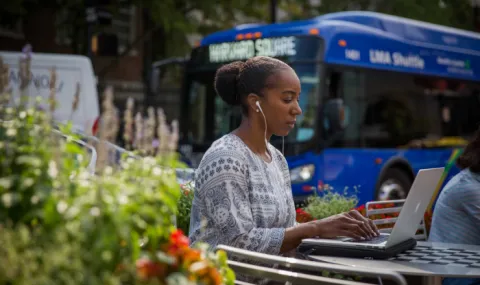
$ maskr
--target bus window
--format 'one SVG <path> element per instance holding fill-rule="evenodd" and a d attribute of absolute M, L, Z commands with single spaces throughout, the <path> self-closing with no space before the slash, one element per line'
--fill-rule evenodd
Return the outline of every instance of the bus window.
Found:
<path fill-rule="evenodd" d="M 285 142 L 294 143 L 303 143 L 312 139 L 315 135 L 316 123 L 318 111 L 319 99 L 320 73 L 320 66 L 315 63 L 292 63 L 291 66 L 295 71 L 300 81 L 301 87 L 301 93 L 299 99 L 299 104 L 302 110 L 302 114 L 296 118 L 297 123 L 295 128 L 285 137 Z M 272 137 L 272 141 L 275 145 L 281 141 L 279 137 Z"/>
<path fill-rule="evenodd" d="M 361 131 L 362 141 L 362 145 L 366 147 L 377 147 L 394 148 L 406 145 L 413 141 L 426 138 L 439 137 L 441 134 L 441 115 L 438 101 L 432 96 L 428 96 L 422 88 L 415 84 L 415 79 L 413 75 L 382 71 L 375 71 L 369 70 L 364 72 L 366 74 L 364 103 L 365 109 Z"/>
<path fill-rule="evenodd" d="M 342 79 L 342 73 L 332 72 L 328 80 L 327 95 L 324 106 L 324 124 L 325 134 L 330 137 L 342 133 L 344 128 L 345 116 L 345 111 L 344 104 L 343 95 L 339 87 L 341 83 Z"/>
<path fill-rule="evenodd" d="M 480 102 L 477 90 L 467 90 L 469 91 L 455 94 L 444 95 L 444 94 L 438 96 L 439 103 L 442 107 L 442 130 L 443 136 L 456 137 L 468 137 L 475 132 L 480 121 L 480 116 L 478 110 L 480 110 Z"/>
<path fill-rule="evenodd" d="M 332 70 L 328 76 L 326 92 L 325 93 L 326 97 L 323 101 L 323 137 L 329 147 L 352 146 L 358 146 L 360 136 L 359 133 L 359 119 L 362 108 L 360 98 L 363 93 L 363 74 L 358 72 L 346 70 L 344 71 Z"/>
<path fill-rule="evenodd" d="M 188 98 L 187 102 L 188 106 L 188 120 L 186 123 L 188 126 L 188 132 L 186 132 L 186 137 L 189 141 L 202 142 L 212 137 L 212 127 L 214 118 L 212 110 L 215 108 L 214 103 L 215 93 L 213 85 L 213 73 L 200 74 L 195 74 L 193 73 L 189 75 L 188 92 Z"/>
<path fill-rule="evenodd" d="M 235 129 L 240 125 L 242 116 L 241 112 L 241 108 L 233 108 L 225 102 L 224 102 L 220 96 L 215 96 L 215 110 L 214 115 L 215 113 L 214 135 L 214 139 L 217 139 Z"/>
<path fill-rule="evenodd" d="M 205 138 L 205 121 L 206 102 L 207 96 L 206 85 L 201 83 L 197 81 L 192 82 L 191 94 L 189 103 L 191 111 L 190 122 L 189 121 L 190 129 L 189 127 L 190 132 L 188 135 L 189 137 L 199 139 L 201 140 Z"/>

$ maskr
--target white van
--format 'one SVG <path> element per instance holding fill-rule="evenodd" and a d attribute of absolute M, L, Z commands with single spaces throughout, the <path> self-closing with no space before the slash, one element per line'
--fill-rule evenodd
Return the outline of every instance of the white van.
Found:
<path fill-rule="evenodd" d="M 96 81 L 90 59 L 84 56 L 76 55 L 51 54 L 41 53 L 32 53 L 31 63 L 32 81 L 36 84 L 30 83 L 28 90 L 28 95 L 32 98 L 40 96 L 45 100 L 49 99 L 50 91 L 51 68 L 56 67 L 56 97 L 57 105 L 53 116 L 55 121 L 60 122 L 65 122 L 71 120 L 74 127 L 77 131 L 89 134 L 95 133 L 93 129 L 96 127 L 96 123 L 99 116 L 99 102 Z M 23 54 L 19 52 L 8 52 L 0 51 L 0 55 L 5 63 L 9 65 L 9 84 L 13 92 L 13 97 L 17 102 L 20 97 L 20 92 L 19 61 Z M 72 106 L 78 82 L 80 85 L 80 90 L 79 103 L 76 111 L 72 115 Z"/>

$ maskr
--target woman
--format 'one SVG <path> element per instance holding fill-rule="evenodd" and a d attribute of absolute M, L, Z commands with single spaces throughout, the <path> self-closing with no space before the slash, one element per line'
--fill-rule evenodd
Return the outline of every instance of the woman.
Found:
<path fill-rule="evenodd" d="M 462 170 L 447 183 L 439 196 L 435 206 L 430 233 L 429 241 L 434 242 L 480 245 L 480 142 L 480 128 L 475 135 L 473 140 L 467 145 L 462 154 L 457 160 L 457 165 Z M 480 284 L 480 279 L 445 278 L 442 285 L 467 285 Z"/>
<path fill-rule="evenodd" d="M 190 237 L 192 243 L 205 242 L 214 247 L 221 244 L 274 255 L 284 254 L 294 249 L 300 244 L 302 239 L 315 237 L 332 238 L 339 236 L 346 236 L 360 239 L 373 237 L 379 234 L 374 224 L 356 211 L 337 215 L 323 220 L 302 224 L 295 224 L 295 211 L 290 182 L 288 167 L 284 155 L 267 142 L 272 135 L 285 136 L 294 128 L 296 117 L 303 113 L 298 103 L 301 90 L 299 79 L 291 67 L 281 61 L 267 57 L 255 57 L 244 62 L 233 62 L 222 67 L 216 72 L 215 88 L 218 95 L 227 103 L 234 106 L 240 105 L 243 112 L 241 124 L 237 129 L 214 142 L 204 156 L 196 172 L 195 184 L 196 188 L 191 212 Z"/>

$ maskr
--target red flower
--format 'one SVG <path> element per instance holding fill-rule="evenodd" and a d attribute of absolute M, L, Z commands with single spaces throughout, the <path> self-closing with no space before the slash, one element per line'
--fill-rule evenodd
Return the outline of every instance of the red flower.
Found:
<path fill-rule="evenodd" d="M 170 254 L 175 255 L 177 254 L 182 250 L 189 247 L 189 240 L 184 234 L 182 230 L 178 229 L 176 229 L 170 236 L 170 240 L 167 251 Z"/>
<path fill-rule="evenodd" d="M 362 204 L 362 205 L 356 208 L 356 210 L 362 214 L 364 216 L 366 216 L 366 208 L 364 204 Z"/>
<path fill-rule="evenodd" d="M 299 223 L 303 223 L 308 222 L 313 220 L 313 218 L 309 213 L 305 212 L 302 208 L 298 208 L 297 210 L 296 208 L 296 221 Z"/>
<path fill-rule="evenodd" d="M 189 239 L 186 237 L 181 229 L 176 229 L 173 233 L 172 231 L 171 238 L 170 236 L 171 241 L 180 246 L 183 246 L 188 247 L 189 245 Z"/>

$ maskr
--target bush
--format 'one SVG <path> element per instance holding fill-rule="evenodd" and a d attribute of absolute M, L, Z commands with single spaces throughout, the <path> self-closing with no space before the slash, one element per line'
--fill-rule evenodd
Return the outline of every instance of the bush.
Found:
<path fill-rule="evenodd" d="M 178 205 L 181 194 L 174 169 L 180 166 L 176 155 L 173 151 L 176 133 L 166 132 L 167 126 L 161 126 L 160 140 L 169 142 L 168 147 L 154 155 L 149 142 L 141 142 L 147 151 L 146 156 L 121 158 L 119 167 L 113 167 L 106 163 L 109 153 L 105 143 L 98 143 L 97 148 L 99 160 L 94 174 L 87 168 L 89 153 L 75 142 L 79 138 L 70 131 L 69 125 L 61 126 L 61 135 L 53 130 L 50 112 L 39 110 L 37 103 L 30 106 L 22 104 L 7 108 L 5 104 L 0 104 L 0 215 L 0 284 L 20 284 L 57 285 L 70 284 L 232 284 L 235 276 L 226 263 L 225 252 L 212 253 L 204 244 L 192 249 L 182 231 L 175 228 L 172 221 L 178 210 Z M 115 136 L 112 132 L 111 102 L 104 102 L 104 111 L 102 115 L 101 139 Z M 0 94 L 4 102 L 9 100 L 9 93 L 0 75 Z M 105 99 L 113 99 L 111 92 Z M 0 60 L 0 71 L 5 69 Z"/>
<path fill-rule="evenodd" d="M 321 196 L 316 195 L 310 196 L 307 200 L 306 206 L 303 209 L 304 212 L 311 216 L 312 219 L 321 219 L 345 212 L 347 212 L 355 208 L 358 202 L 358 198 L 354 195 L 348 196 L 339 194 L 330 190 L 326 190 Z"/>
<path fill-rule="evenodd" d="M 181 196 L 179 200 L 178 206 L 177 223 L 177 227 L 187 234 L 189 233 L 190 220 L 192 204 L 194 196 L 194 188 L 192 185 L 193 182 L 189 182 L 189 183 L 181 185 Z"/>

